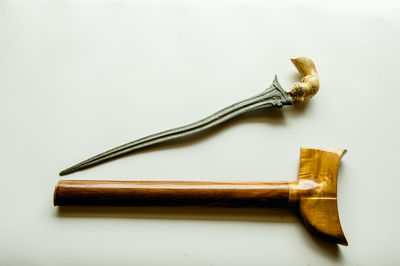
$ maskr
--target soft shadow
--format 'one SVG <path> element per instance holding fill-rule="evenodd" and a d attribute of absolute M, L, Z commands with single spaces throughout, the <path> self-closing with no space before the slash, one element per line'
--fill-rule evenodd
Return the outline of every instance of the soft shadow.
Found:
<path fill-rule="evenodd" d="M 60 218 L 92 218 L 115 219 L 149 219 L 172 220 L 220 221 L 248 222 L 267 223 L 293 223 L 298 224 L 302 223 L 300 218 L 292 209 L 274 208 L 265 209 L 261 208 L 230 208 L 190 207 L 127 207 L 111 206 L 107 207 L 99 206 L 58 206 L 56 216 Z M 333 260 L 339 262 L 343 260 L 338 245 L 313 235 L 309 230 L 303 227 L 303 233 L 305 241 L 315 248 L 318 253 Z"/>
<path fill-rule="evenodd" d="M 314 246 L 318 253 L 322 254 L 325 257 L 327 257 L 336 262 L 341 262 L 343 261 L 343 257 L 341 253 L 339 245 L 335 243 L 322 239 L 317 236 L 313 234 L 308 230 L 304 230 L 304 232 L 307 232 L 307 237 L 309 240 L 310 244 Z"/>
<path fill-rule="evenodd" d="M 227 221 L 237 221 L 260 222 L 279 223 L 283 222 L 292 223 L 297 223 L 299 220 L 294 212 L 288 209 L 273 208 L 269 209 L 255 208 L 229 208 L 189 207 L 153 207 L 137 206 L 133 207 L 123 206 L 59 206 L 57 212 L 57 216 L 62 218 L 75 217 L 98 218 L 117 219 L 121 218 L 134 219 L 151 219 L 174 220 L 188 220 Z"/>
<path fill-rule="evenodd" d="M 311 104 L 312 106 L 312 99 L 309 100 L 309 101 L 298 103 L 293 105 L 293 108 L 291 108 L 291 113 L 295 114 L 296 115 L 303 115 L 308 109 Z"/>

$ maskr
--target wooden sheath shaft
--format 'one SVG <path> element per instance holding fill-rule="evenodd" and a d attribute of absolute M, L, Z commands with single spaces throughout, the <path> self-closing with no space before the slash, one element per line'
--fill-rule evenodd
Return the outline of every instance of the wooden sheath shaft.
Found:
<path fill-rule="evenodd" d="M 282 207 L 287 206 L 289 195 L 289 184 L 285 182 L 201 182 L 175 181 L 112 181 L 90 180 L 61 180 L 56 186 L 54 193 L 54 206 L 71 205 L 98 205 L 129 206 L 220 206 L 243 207 Z"/>

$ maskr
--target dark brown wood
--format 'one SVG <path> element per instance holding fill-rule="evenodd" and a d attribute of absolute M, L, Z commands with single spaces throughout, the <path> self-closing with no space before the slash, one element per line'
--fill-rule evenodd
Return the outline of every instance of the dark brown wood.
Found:
<path fill-rule="evenodd" d="M 171 181 L 111 181 L 89 180 L 61 180 L 56 186 L 54 194 L 54 205 L 58 206 L 67 205 L 102 205 L 125 206 L 215 206 L 240 207 L 282 207 L 287 206 L 289 197 L 289 182 L 205 182 Z"/>

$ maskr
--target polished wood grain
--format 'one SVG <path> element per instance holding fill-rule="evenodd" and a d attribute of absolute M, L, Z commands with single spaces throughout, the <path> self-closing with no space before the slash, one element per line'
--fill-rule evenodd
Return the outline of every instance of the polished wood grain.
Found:
<path fill-rule="evenodd" d="M 57 184 L 54 195 L 54 204 L 59 206 L 64 205 L 110 205 L 119 206 L 123 205 L 136 206 L 202 206 L 261 207 L 281 207 L 287 205 L 289 196 L 289 184 L 285 182 L 213 182 L 162 181 L 127 181 L 73 180 L 62 180 Z"/>
<path fill-rule="evenodd" d="M 348 243 L 342 229 L 339 217 L 337 205 L 337 180 L 339 165 L 342 156 L 346 153 L 346 149 L 306 149 L 301 149 L 298 182 L 292 183 L 290 185 L 289 199 L 290 203 L 297 206 L 303 221 L 310 230 L 320 236 L 342 245 L 348 245 Z"/>
<path fill-rule="evenodd" d="M 311 149 L 301 148 L 298 182 L 207 182 L 185 181 L 119 181 L 85 180 L 62 180 L 57 183 L 54 193 L 54 205 L 60 206 L 67 205 L 101 205 L 124 206 L 220 206 L 235 207 L 292 207 L 297 210 L 307 227 L 314 233 L 338 244 L 347 245 L 347 241 L 341 227 L 337 206 L 337 178 L 339 165 L 341 158 L 346 151 L 342 149 Z"/>

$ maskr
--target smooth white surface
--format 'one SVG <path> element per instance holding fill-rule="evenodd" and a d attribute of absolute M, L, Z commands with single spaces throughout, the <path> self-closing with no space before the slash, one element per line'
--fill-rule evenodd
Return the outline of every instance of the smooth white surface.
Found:
<path fill-rule="evenodd" d="M 399 156 L 399 82 L 400 8 L 396 2 L 338 2 L 326 4 L 316 1 L 269 3 L 262 1 L 77 1 L 3 1 L 0 5 L 0 110 L 1 127 L 0 260 L 1 265 L 335 265 L 399 265 Z M 195 121 L 229 104 L 256 94 L 268 86 L 276 73 L 285 89 L 298 77 L 288 58 L 305 54 L 314 60 L 320 73 L 321 85 L 319 94 L 306 106 L 245 116 L 197 140 L 122 158 L 66 177 L 70 179 L 246 180 L 253 181 L 296 180 L 300 146 L 348 148 L 339 173 L 339 208 L 343 228 L 349 243 L 348 247 L 338 247 L 311 236 L 294 214 L 284 211 L 245 210 L 120 208 L 68 208 L 62 211 L 52 205 L 52 195 L 59 171 L 81 160 L 115 146 L 149 134 Z"/>

